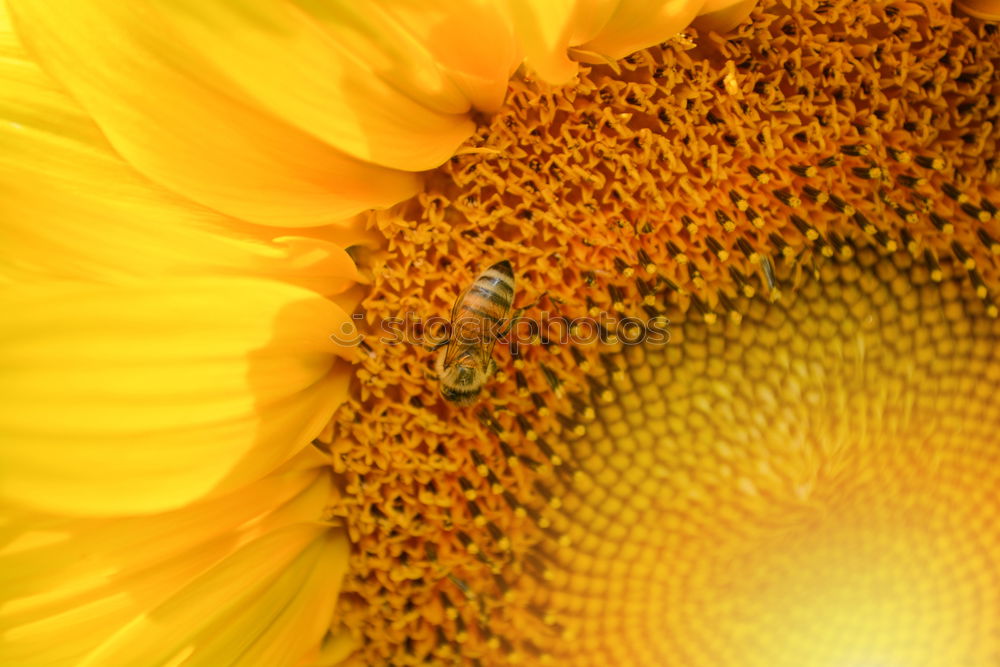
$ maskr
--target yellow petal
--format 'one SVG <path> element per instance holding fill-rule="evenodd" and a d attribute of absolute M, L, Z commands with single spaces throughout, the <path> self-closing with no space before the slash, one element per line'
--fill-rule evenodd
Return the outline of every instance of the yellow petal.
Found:
<path fill-rule="evenodd" d="M 77 596 L 88 588 L 79 583 L 88 580 L 110 582 L 115 578 L 129 576 L 159 566 L 188 552 L 207 553 L 206 544 L 223 537 L 218 544 L 225 553 L 262 534 L 261 518 L 275 511 L 284 522 L 316 519 L 325 501 L 314 496 L 330 494 L 330 483 L 317 449 L 309 446 L 273 473 L 231 493 L 158 514 L 104 518 L 81 518 L 42 514 L 32 511 L 7 509 L 6 516 L 14 521 L 1 533 L 9 543 L 0 551 L 0 587 L 10 599 L 36 597 L 35 605 L 22 602 L 16 615 L 21 623 L 44 618 L 49 608 L 36 599 L 42 592 L 61 590 Z M 301 504 L 307 500 L 307 515 L 290 512 L 289 506 Z M 102 578 L 100 572 L 115 575 Z"/>
<path fill-rule="evenodd" d="M 346 572 L 349 560 L 349 544 L 345 534 L 327 533 L 325 541 L 315 548 L 317 552 L 312 564 L 302 557 L 282 574 L 283 582 L 267 591 L 269 600 L 259 596 L 246 600 L 253 605 L 244 612 L 236 626 L 223 618 L 223 629 L 235 638 L 243 638 L 250 631 L 257 630 L 243 655 L 248 662 L 266 665 L 294 665 L 320 641 L 329 629 L 331 617 L 336 607 L 341 581 Z M 225 645 L 226 636 L 216 638 L 213 634 L 212 641 L 217 648 L 220 658 L 227 655 L 229 647 Z M 221 660 L 208 660 L 201 663 L 207 665 L 219 665 Z"/>
<path fill-rule="evenodd" d="M 347 565 L 348 545 L 343 533 L 305 524 L 278 531 L 250 544 L 182 589 L 178 594 L 149 612 L 136 618 L 84 661 L 80 665 L 168 664 L 185 659 L 187 664 L 211 666 L 235 662 L 239 656 L 266 656 L 271 661 L 255 663 L 278 666 L 293 664 L 320 640 L 328 625 L 324 612 L 329 614 L 339 591 L 339 581 Z M 274 630 L 287 627 L 289 623 L 295 624 L 294 632 L 284 637 Z"/>
<path fill-rule="evenodd" d="M 374 165 L 352 157 L 309 134 L 269 114 L 235 91 L 218 89 L 213 82 L 192 75 L 192 71 L 214 71 L 209 62 L 183 49 L 177 34 L 153 18 L 136 3 L 14 2 L 10 3 L 20 33 L 48 67 L 93 116 L 116 149 L 146 175 L 192 199 L 230 215 L 262 224 L 285 227 L 323 224 L 347 218 L 370 207 L 387 206 L 411 195 L 420 184 L 415 174 Z"/>
<path fill-rule="evenodd" d="M 570 60 L 567 51 L 577 30 L 575 23 L 581 15 L 576 12 L 578 3 L 574 0 L 549 0 L 545 2 L 533 2 L 529 0 L 511 0 L 510 5 L 524 55 L 525 63 L 542 79 L 553 84 L 561 84 L 569 81 L 577 73 L 577 64 Z M 583 22 L 590 27 L 603 23 L 600 17 L 595 18 L 592 14 L 602 10 L 609 18 L 618 0 L 594 2 L 593 12 L 584 14 Z"/>
<path fill-rule="evenodd" d="M 439 71 L 431 55 L 410 32 L 379 6 L 346 1 L 327 3 L 305 0 L 284 3 L 250 2 L 207 3 L 196 0 L 158 0 L 136 2 L 137 11 L 108 11 L 107 6 L 123 4 L 109 0 L 96 3 L 109 29 L 131 34 L 140 23 L 156 22 L 158 28 L 175 35 L 182 47 L 148 49 L 147 59 L 167 59 L 186 77 L 248 101 L 255 108 L 266 111 L 356 158 L 384 166 L 412 171 L 433 168 L 446 161 L 475 128 L 468 116 L 469 102 L 449 78 Z"/>
<path fill-rule="evenodd" d="M 700 31 L 714 31 L 721 34 L 730 31 L 747 19 L 754 6 L 757 4 L 757 0 L 708 0 L 702 8 L 700 14 L 692 23 Z"/>
<path fill-rule="evenodd" d="M 599 34 L 591 40 L 578 45 L 580 50 L 598 53 L 615 60 L 641 49 L 663 41 L 686 28 L 701 10 L 706 0 L 621 0 L 612 15 Z"/>
<path fill-rule="evenodd" d="M 956 0 L 955 5 L 959 9 L 973 17 L 983 20 L 990 21 L 1000 21 L 1000 1 L 996 0 Z"/>
<path fill-rule="evenodd" d="M 190 664 L 230 664 L 247 646 L 253 655 L 268 655 L 270 664 L 287 664 L 319 648 L 347 561 L 347 541 L 341 531 L 314 523 L 331 498 L 332 480 L 314 449 L 310 456 L 298 457 L 281 471 L 229 495 L 158 515 L 104 520 L 56 518 L 33 514 L 23 533 L 0 553 L 0 578 L 7 602 L 0 608 L 0 625 L 7 629 L 0 643 L 0 662 L 25 666 L 60 664 L 159 664 L 186 654 Z"/>
<path fill-rule="evenodd" d="M 325 234 L 340 241 L 289 236 L 255 238 L 238 233 L 235 221 L 156 187 L 130 168 L 95 136 L 87 138 L 95 143 L 78 141 L 32 125 L 24 118 L 24 124 L 0 123 L 0 216 L 5 222 L 0 234 L 0 279 L 26 281 L 41 277 L 109 281 L 137 275 L 190 274 L 243 274 L 273 277 L 329 294 L 344 290 L 358 278 L 355 265 L 343 247 L 358 239 L 357 231 L 334 226 Z M 32 118 L 43 118 L 47 109 L 55 112 L 47 118 L 59 119 L 57 107 L 39 107 Z M 72 118 L 72 128 L 88 128 L 84 118 Z M 12 116 L 0 101 L 0 121 Z M 8 81 L 6 89 L 27 93 Z M 16 97 L 23 102 L 27 94 Z"/>
<path fill-rule="evenodd" d="M 40 277 L 111 281 L 127 276 L 184 273 L 268 275 L 329 293 L 345 290 L 357 276 L 353 263 L 343 248 L 360 238 L 354 222 L 324 230 L 325 239 L 281 238 L 288 230 L 261 228 L 256 238 L 240 233 L 248 226 L 173 194 L 144 178 L 122 160 L 75 101 L 56 88 L 54 82 L 24 55 L 11 33 L 0 30 L 0 46 L 6 56 L 0 60 L 0 79 L 4 92 L 0 102 L 0 216 L 5 222 L 0 234 L 0 280 L 32 280 Z"/>
<path fill-rule="evenodd" d="M 729 27 L 745 17 L 754 3 L 750 0 L 604 0 L 557 0 L 546 2 L 531 2 L 527 0 L 511 0 L 510 5 L 525 56 L 525 62 L 541 78 L 552 84 L 564 84 L 576 74 L 577 66 L 570 58 L 597 64 L 612 62 L 641 49 L 663 41 L 686 28 L 699 13 L 710 13 L 705 22 L 712 27 Z"/>
<path fill-rule="evenodd" d="M 473 0 L 458 2 L 454 0 L 412 1 L 379 0 L 378 5 L 415 36 L 416 40 L 433 56 L 441 72 L 445 73 L 475 109 L 486 112 L 495 112 L 502 106 L 506 92 L 508 79 L 520 63 L 520 54 L 511 17 L 501 3 Z"/>
<path fill-rule="evenodd" d="M 19 504 L 71 514 L 105 514 L 158 511 L 237 487 L 270 471 L 308 443 L 347 393 L 347 364 L 336 359 L 338 348 L 328 337 L 353 325 L 342 309 L 308 290 L 267 280 L 233 277 L 139 281 L 123 286 L 48 284 L 9 286 L 0 297 L 5 318 L 0 341 L 0 496 Z"/>
<path fill-rule="evenodd" d="M 344 663 L 358 647 L 356 643 L 348 633 L 344 632 L 326 640 L 316 654 L 308 657 L 304 664 L 310 667 L 331 667 Z"/>

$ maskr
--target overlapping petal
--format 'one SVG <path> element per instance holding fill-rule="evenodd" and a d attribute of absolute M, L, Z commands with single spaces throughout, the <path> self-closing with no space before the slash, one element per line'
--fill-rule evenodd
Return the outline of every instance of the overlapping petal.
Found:
<path fill-rule="evenodd" d="M 135 281 L 127 286 L 53 283 L 10 286 L 0 296 L 0 304 L 7 317 L 0 339 L 0 497 L 31 506 L 70 513 L 105 514 L 158 511 L 239 486 L 270 471 L 309 442 L 346 394 L 347 374 L 335 356 L 341 349 L 328 337 L 352 326 L 344 310 L 311 291 L 269 280 L 235 277 Z"/>
<path fill-rule="evenodd" d="M 5 321 L 0 330 L 0 391 L 5 399 L 0 414 L 0 497 L 10 503 L 78 514 L 158 511 L 231 489 L 266 474 L 306 444 L 347 391 L 348 368 L 329 336 L 350 323 L 342 306 L 353 307 L 356 266 L 336 240 L 340 231 L 356 237 L 354 229 L 334 228 L 312 237 L 290 236 L 273 239 L 236 233 L 234 221 L 168 192 L 135 173 L 109 146 L 96 126 L 25 54 L 10 30 L 0 32 L 3 57 L 0 61 L 0 209 L 3 219 L 0 265 Z M 340 294 L 338 306 L 319 295 Z"/>
<path fill-rule="evenodd" d="M 447 41 L 452 30 L 451 20 L 464 18 L 461 3 L 458 10 L 413 13 L 404 24 L 394 12 L 393 3 L 316 2 L 262 3 L 206 3 L 193 0 L 160 0 L 150 3 L 164 25 L 175 31 L 179 39 L 213 66 L 186 71 L 189 76 L 208 80 L 214 87 L 234 89 L 240 97 L 354 157 L 383 166 L 412 171 L 433 168 L 449 158 L 475 127 L 467 115 L 471 101 L 440 67 L 428 47 L 432 40 Z M 506 63 L 497 52 L 493 84 L 502 93 L 509 72 L 512 51 L 508 46 Z M 425 33 L 418 38 L 409 24 Z"/>
<path fill-rule="evenodd" d="M 389 15 L 432 55 L 439 69 L 465 97 L 474 109 L 485 112 L 496 112 L 503 103 L 509 77 L 520 63 L 521 57 L 511 16 L 504 3 L 476 0 L 457 2 L 453 0 L 381 0 L 370 5 Z M 425 97 L 428 91 L 422 90 L 420 97 Z"/>
<path fill-rule="evenodd" d="M 956 6 L 969 15 L 982 20 L 991 21 L 1000 21 L 1000 3 L 996 0 L 956 0 Z"/>
<path fill-rule="evenodd" d="M 138 3 L 11 3 L 23 34 L 49 68 L 97 120 L 115 147 L 145 174 L 195 200 L 241 219 L 277 226 L 306 226 L 339 220 L 370 207 L 391 204 L 412 194 L 420 183 L 413 173 L 388 169 L 355 159 L 315 138 L 189 74 L 190 70 L 210 70 L 203 58 L 191 52 L 181 52 L 179 38 L 149 16 Z"/>
<path fill-rule="evenodd" d="M 597 53 L 614 60 L 661 41 L 683 30 L 701 11 L 705 4 L 703 0 L 620 0 L 610 18 L 598 35 L 578 46 L 579 51 Z"/>
<path fill-rule="evenodd" d="M 0 585 L 5 595 L 0 610 L 0 662 L 25 666 L 61 664 L 167 664 L 187 657 L 185 664 L 216 665 L 236 663 L 244 656 L 266 657 L 268 666 L 293 664 L 316 651 L 325 633 L 347 559 L 347 541 L 341 529 L 317 523 L 333 492 L 327 461 L 314 449 L 303 452 L 276 472 L 230 494 L 157 515 L 108 519 L 72 519 L 36 513 L 20 514 L 0 531 L 6 544 L 0 549 Z"/>
<path fill-rule="evenodd" d="M 331 294 L 343 291 L 357 279 L 356 266 L 343 248 L 361 237 L 356 226 L 342 225 L 325 231 L 326 238 L 289 237 L 288 230 L 276 229 L 250 237 L 237 222 L 157 187 L 134 171 L 116 155 L 93 124 L 62 93 L 47 86 L 40 72 L 28 61 L 6 61 L 3 68 L 5 96 L 0 103 L 0 155 L 0 216 L 5 221 L 0 236 L 0 280 L 74 279 L 111 281 L 137 275 L 186 274 L 246 274 L 273 277 Z"/>
<path fill-rule="evenodd" d="M 514 58 L 509 26 L 474 4 L 472 12 L 450 11 L 418 26 L 426 37 L 439 37 L 452 20 L 490 30 L 485 46 L 499 45 L 495 51 L 478 50 L 466 68 L 453 53 L 442 70 L 420 40 L 388 10 L 374 5 L 359 13 L 354 3 L 200 3 L 171 0 L 125 3 L 107 1 L 38 3 L 10 1 L 21 32 L 45 64 L 97 120 L 117 149 L 144 173 L 195 200 L 241 219 L 275 226 L 301 226 L 330 223 L 371 207 L 390 205 L 414 193 L 420 181 L 412 172 L 433 167 L 447 159 L 475 128 L 467 114 L 471 100 L 495 105 L 502 96 Z"/>
<path fill-rule="evenodd" d="M 575 60 L 592 63 L 608 63 L 673 36 L 688 26 L 695 17 L 703 14 L 712 19 L 707 26 L 711 29 L 727 29 L 747 16 L 755 0 L 558 0 L 551 2 L 534 2 L 530 0 L 511 0 L 512 11 L 527 63 L 544 79 L 552 83 L 566 83 L 577 71 Z"/>
<path fill-rule="evenodd" d="M 712 30 L 721 33 L 728 32 L 746 20 L 757 3 L 757 0 L 707 0 L 693 24 L 700 31 Z"/>
<path fill-rule="evenodd" d="M 577 65 L 569 59 L 568 47 L 582 37 L 584 41 L 598 33 L 613 11 L 615 3 L 598 0 L 585 4 L 572 0 L 555 0 L 545 3 L 538 3 L 527 0 L 512 0 L 510 4 L 527 65 L 543 79 L 552 83 L 563 83 L 572 78 L 577 70 Z"/>

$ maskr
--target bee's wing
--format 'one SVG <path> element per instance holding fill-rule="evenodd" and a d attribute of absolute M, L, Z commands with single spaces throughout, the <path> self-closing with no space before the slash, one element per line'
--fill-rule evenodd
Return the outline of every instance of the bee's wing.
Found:
<path fill-rule="evenodd" d="M 493 349 L 496 343 L 496 339 L 490 336 L 490 339 L 485 341 L 477 350 L 479 364 L 483 371 L 488 371 L 493 360 Z"/>
<path fill-rule="evenodd" d="M 492 352 L 496 342 L 495 338 L 485 333 L 481 340 L 474 342 L 461 342 L 453 339 L 449 344 L 445 355 L 444 366 L 450 366 L 463 356 L 469 356 L 478 367 L 485 371 L 489 366 L 492 359 Z"/>
<path fill-rule="evenodd" d="M 460 345 L 453 338 L 448 344 L 446 350 L 443 364 L 445 368 L 452 366 L 458 357 L 459 357 L 462 350 L 465 346 Z"/>
<path fill-rule="evenodd" d="M 454 323 L 457 317 L 459 310 L 463 303 L 468 293 L 473 285 L 469 285 L 459 294 L 454 303 L 453 308 L 451 314 L 451 322 Z"/>
<path fill-rule="evenodd" d="M 465 298 L 472 286 L 468 286 L 462 291 L 455 300 L 451 314 L 450 322 L 451 330 L 449 333 L 450 340 L 447 344 L 444 361 L 444 366 L 448 366 L 452 364 L 459 355 L 462 346 L 457 344 L 455 338 L 456 333 L 454 329 L 458 318 L 458 314 Z"/>

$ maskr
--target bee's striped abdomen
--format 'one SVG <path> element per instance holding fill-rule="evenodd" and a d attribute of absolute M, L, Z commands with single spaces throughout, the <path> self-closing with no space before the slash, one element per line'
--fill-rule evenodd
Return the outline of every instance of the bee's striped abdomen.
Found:
<path fill-rule="evenodd" d="M 479 275 L 462 300 L 458 303 L 454 317 L 458 318 L 471 316 L 479 318 L 487 318 L 495 322 L 503 320 L 513 303 L 515 282 L 510 261 L 504 260 L 492 266 Z"/>

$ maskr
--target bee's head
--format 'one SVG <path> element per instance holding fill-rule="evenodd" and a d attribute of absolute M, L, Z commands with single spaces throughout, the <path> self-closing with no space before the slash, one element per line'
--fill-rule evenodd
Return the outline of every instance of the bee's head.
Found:
<path fill-rule="evenodd" d="M 440 378 L 442 395 L 448 400 L 459 405 L 468 405 L 474 402 L 478 397 L 482 386 L 481 373 L 477 373 L 475 367 L 459 364 L 455 364 L 445 369 Z"/>

